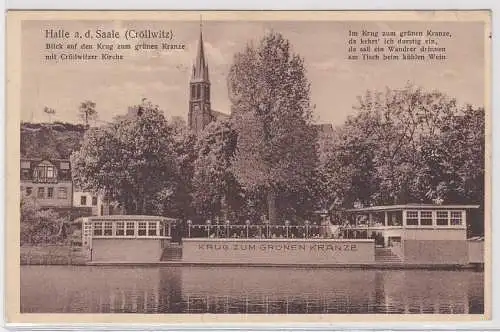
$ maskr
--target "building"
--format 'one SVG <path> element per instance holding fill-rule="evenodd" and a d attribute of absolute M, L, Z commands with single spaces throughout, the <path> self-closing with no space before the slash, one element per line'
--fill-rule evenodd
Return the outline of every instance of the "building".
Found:
<path fill-rule="evenodd" d="M 228 119 L 229 115 L 216 111 L 211 108 L 210 89 L 211 89 L 208 65 L 204 52 L 204 48 L 202 32 L 200 28 L 200 35 L 197 54 L 195 61 L 193 65 L 192 74 L 190 81 L 190 93 L 188 117 L 188 127 L 198 136 L 208 124 L 219 119 Z"/>
<path fill-rule="evenodd" d="M 71 208 L 73 201 L 73 186 L 71 176 L 71 170 L 70 161 L 65 159 L 49 159 L 27 158 L 21 158 L 20 163 L 20 187 L 21 195 L 34 198 L 40 207 L 63 208 Z"/>
<path fill-rule="evenodd" d="M 87 192 L 80 190 L 76 188 L 73 194 L 73 207 L 83 209 L 87 208 L 91 210 L 90 215 L 95 216 L 103 216 L 119 214 L 124 214 L 124 209 L 120 208 L 116 202 L 111 202 L 102 195 L 97 193 L 97 195 Z"/>

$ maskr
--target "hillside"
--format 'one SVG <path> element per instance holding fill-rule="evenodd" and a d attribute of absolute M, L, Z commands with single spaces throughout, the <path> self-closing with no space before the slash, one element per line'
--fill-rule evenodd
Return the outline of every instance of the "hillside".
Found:
<path fill-rule="evenodd" d="M 21 124 L 21 141 L 20 145 L 21 157 L 34 158 L 49 158 L 68 159 L 72 152 L 79 149 L 80 143 L 83 138 L 85 130 L 84 126 L 80 124 L 76 125 L 75 124 L 58 122 L 50 123 L 33 123 L 25 122 Z"/>

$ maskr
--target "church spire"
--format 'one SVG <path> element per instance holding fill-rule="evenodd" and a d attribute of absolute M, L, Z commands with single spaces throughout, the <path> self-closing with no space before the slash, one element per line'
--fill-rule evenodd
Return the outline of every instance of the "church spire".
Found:
<path fill-rule="evenodd" d="M 205 58 L 204 49 L 203 39 L 202 26 L 201 17 L 200 20 L 200 34 L 198 46 L 197 54 L 195 62 L 193 66 L 192 81 L 203 81 L 208 82 L 209 80 L 208 69 L 208 65 Z"/>

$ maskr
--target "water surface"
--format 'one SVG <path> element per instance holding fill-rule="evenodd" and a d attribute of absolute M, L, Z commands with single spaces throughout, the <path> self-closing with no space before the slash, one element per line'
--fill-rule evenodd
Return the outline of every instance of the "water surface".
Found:
<path fill-rule="evenodd" d="M 324 269 L 312 269 L 263 267 L 136 267 L 56 266 L 21 266 L 21 312 L 26 313 L 274 313 L 278 314 L 291 313 L 297 314 L 316 313 L 400 313 L 484 314 L 484 273 L 471 271 Z"/>

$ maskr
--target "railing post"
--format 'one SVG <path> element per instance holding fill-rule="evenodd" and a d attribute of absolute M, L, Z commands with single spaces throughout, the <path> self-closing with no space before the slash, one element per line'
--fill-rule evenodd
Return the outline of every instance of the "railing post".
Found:
<path fill-rule="evenodd" d="M 230 221 L 228 220 L 225 221 L 226 227 L 226 232 L 225 230 L 226 236 L 226 238 L 229 238 L 229 229 Z"/>
<path fill-rule="evenodd" d="M 305 222 L 306 234 L 306 236 L 304 237 L 308 238 L 309 236 L 309 222 L 307 219 Z"/>
<path fill-rule="evenodd" d="M 289 227 L 290 221 L 288 220 L 285 221 L 286 234 L 286 238 L 289 238 Z"/>
<path fill-rule="evenodd" d="M 191 226 L 192 222 L 191 220 L 187 220 L 188 228 L 188 238 L 191 238 Z"/>
<path fill-rule="evenodd" d="M 207 227 L 206 225 L 207 231 L 207 238 L 211 237 L 210 236 L 210 226 L 211 222 L 212 221 L 208 220 L 206 222 Z"/>
<path fill-rule="evenodd" d="M 250 220 L 247 219 L 245 222 L 246 224 L 246 238 L 249 238 L 249 230 Z"/>

